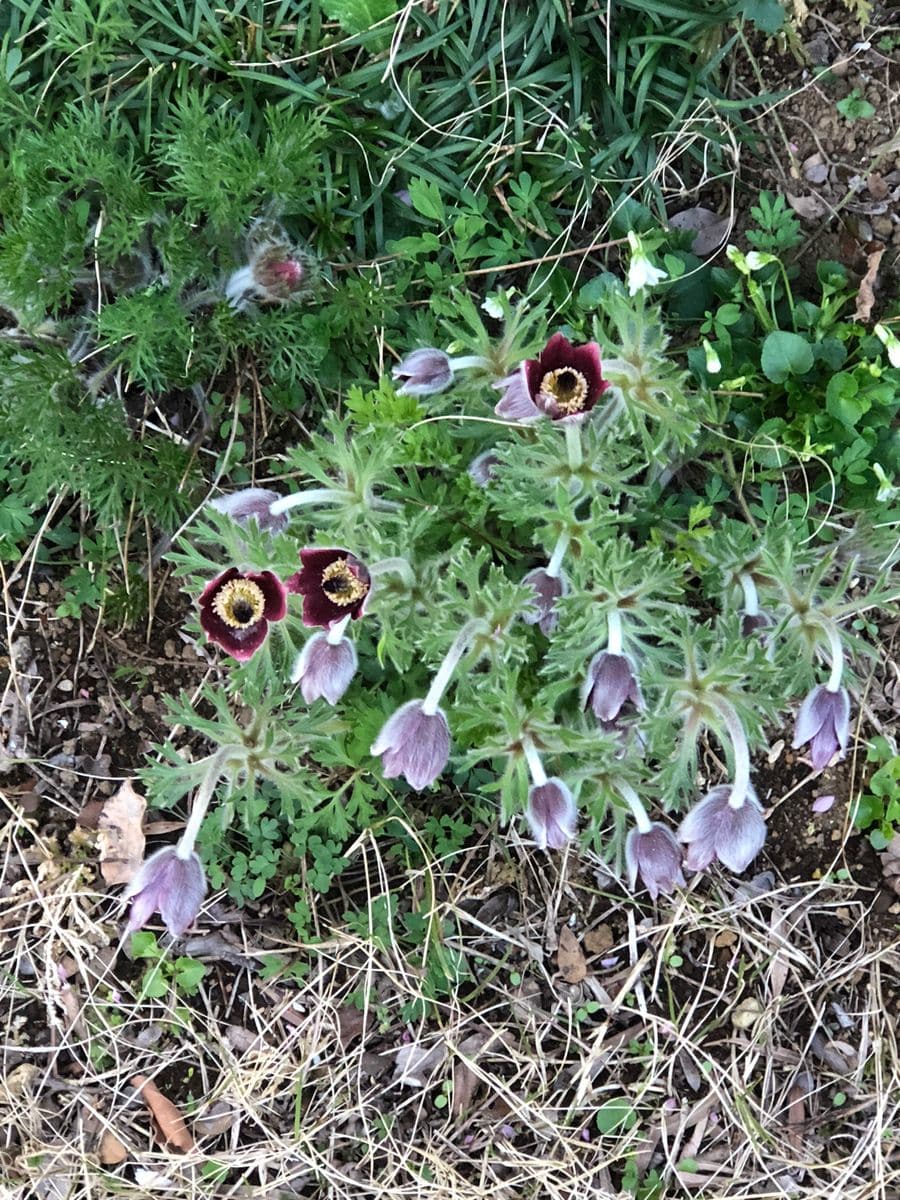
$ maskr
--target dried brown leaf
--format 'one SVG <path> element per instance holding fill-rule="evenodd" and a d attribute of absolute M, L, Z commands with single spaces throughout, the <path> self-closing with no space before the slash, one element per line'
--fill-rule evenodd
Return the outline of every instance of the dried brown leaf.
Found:
<path fill-rule="evenodd" d="M 196 1117 L 193 1122 L 194 1131 L 197 1136 L 205 1138 L 217 1136 L 231 1129 L 237 1117 L 236 1111 L 228 1101 L 221 1099 L 214 1102 L 207 1112 Z"/>
<path fill-rule="evenodd" d="M 604 954 L 614 946 L 614 939 L 611 928 L 608 924 L 601 924 L 595 928 L 585 931 L 583 938 L 583 945 L 589 954 Z"/>
<path fill-rule="evenodd" d="M 670 227 L 677 230 L 696 232 L 691 248 L 699 257 L 708 257 L 721 247 L 727 239 L 730 228 L 730 220 L 728 216 L 722 216 L 701 206 L 696 206 L 670 216 L 668 222 Z"/>
<path fill-rule="evenodd" d="M 129 1155 L 128 1149 L 110 1129 L 106 1129 L 101 1138 L 98 1151 L 99 1161 L 106 1166 L 115 1166 L 126 1160 Z"/>
<path fill-rule="evenodd" d="M 867 255 L 867 270 L 859 286 L 855 314 L 855 319 L 861 321 L 869 321 L 875 301 L 875 290 L 880 263 L 885 251 L 885 247 L 880 247 Z"/>
<path fill-rule="evenodd" d="M 100 852 L 100 866 L 103 877 L 108 884 L 127 884 L 134 878 L 143 861 L 145 845 L 145 838 L 142 825 L 146 804 L 144 797 L 135 791 L 131 780 L 125 780 L 116 793 L 105 802 L 98 818 L 98 841 Z"/>
<path fill-rule="evenodd" d="M 153 1081 L 143 1075 L 134 1075 L 131 1080 L 132 1086 L 136 1088 L 147 1105 L 154 1120 L 158 1137 L 161 1143 L 173 1149 L 186 1153 L 193 1149 L 194 1143 L 183 1116 L 177 1106 L 164 1095 Z"/>
<path fill-rule="evenodd" d="M 583 950 L 576 936 L 568 926 L 564 925 L 560 928 L 557 956 L 557 960 L 560 973 L 564 981 L 570 984 L 576 984 L 582 982 L 588 974 L 586 962 Z"/>

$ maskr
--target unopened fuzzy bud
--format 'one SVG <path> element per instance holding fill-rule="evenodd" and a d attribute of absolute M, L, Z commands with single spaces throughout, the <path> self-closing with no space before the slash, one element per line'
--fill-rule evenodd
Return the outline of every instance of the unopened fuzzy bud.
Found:
<path fill-rule="evenodd" d="M 559 778 L 553 777 L 542 782 L 533 784 L 529 790 L 526 818 L 536 843 L 542 849 L 564 849 L 576 834 L 577 810 L 571 790 Z"/>
<path fill-rule="evenodd" d="M 386 722 L 371 748 L 371 754 L 382 757 L 383 771 L 386 778 L 403 776 L 413 789 L 422 790 L 435 781 L 447 765 L 450 747 L 450 735 L 446 717 L 440 708 L 426 713 L 423 700 L 413 700 L 402 705 Z"/>
<path fill-rule="evenodd" d="M 335 642 L 329 641 L 329 634 L 317 633 L 307 640 L 295 664 L 291 677 L 293 683 L 299 683 L 302 695 L 308 704 L 322 697 L 331 705 L 335 705 L 345 693 L 357 669 L 357 654 L 353 644 L 346 636 Z"/>
<path fill-rule="evenodd" d="M 206 881 L 200 858 L 193 852 L 184 857 L 179 856 L 176 847 L 165 847 L 146 859 L 124 894 L 123 899 L 133 901 L 126 931 L 133 932 L 143 927 L 154 912 L 159 912 L 170 934 L 174 937 L 182 936 L 198 915 L 206 892 Z"/>

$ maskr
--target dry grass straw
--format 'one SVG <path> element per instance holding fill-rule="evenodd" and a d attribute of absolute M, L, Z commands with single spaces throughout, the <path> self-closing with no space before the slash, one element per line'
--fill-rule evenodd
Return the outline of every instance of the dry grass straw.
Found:
<path fill-rule="evenodd" d="M 93 867 L 42 835 L 10 805 L 2 837 L 3 1036 L 2 1175 L 10 1200 L 118 1195 L 429 1198 L 523 1197 L 556 1200 L 617 1195 L 623 1170 L 656 1168 L 664 1182 L 661 1196 L 887 1198 L 900 1190 L 900 1062 L 893 1011 L 900 972 L 897 948 L 871 940 L 866 895 L 847 885 L 774 886 L 757 898 L 705 879 L 653 918 L 622 897 L 603 870 L 571 855 L 560 865 L 522 844 L 485 838 L 459 872 L 435 862 L 398 878 L 371 835 L 358 840 L 346 881 L 374 898 L 388 891 L 443 931 L 428 950 L 401 946 L 399 921 L 364 938 L 339 928 L 338 906 L 319 910 L 325 938 L 315 947 L 231 921 L 216 902 L 188 951 L 211 966 L 197 997 L 137 1002 L 134 969 L 117 951 L 117 908 L 93 890 Z M 193 1152 L 178 1155 L 161 1146 L 130 1080 L 146 1073 L 181 1107 L 197 1141 Z M 562 981 L 553 951 L 563 923 L 579 934 L 608 924 L 613 945 L 587 959 L 587 976 L 577 985 Z M 408 1006 L 420 998 L 431 955 L 455 949 L 464 954 L 470 978 L 413 1020 Z M 301 985 L 259 978 L 260 956 L 275 952 L 310 969 Z M 610 1101 L 622 1102 L 638 1117 L 633 1126 L 602 1137 L 594 1118 Z M 107 1130 L 130 1152 L 124 1164 L 101 1168 L 97 1151 Z M 225 1111 L 219 1132 L 203 1138 L 203 1118 Z"/>

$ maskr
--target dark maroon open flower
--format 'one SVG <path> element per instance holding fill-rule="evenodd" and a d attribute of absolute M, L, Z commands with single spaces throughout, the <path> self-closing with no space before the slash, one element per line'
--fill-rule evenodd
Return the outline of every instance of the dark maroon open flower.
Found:
<path fill-rule="evenodd" d="M 538 358 L 524 362 L 522 369 L 528 392 L 536 408 L 554 420 L 580 416 L 592 410 L 610 383 L 602 377 L 600 350 L 595 342 L 574 346 L 564 335 L 557 333 L 552 336 Z"/>
<path fill-rule="evenodd" d="M 369 573 L 365 566 L 347 550 L 336 548 L 305 548 L 300 551 L 301 570 L 285 581 L 287 591 L 304 596 L 302 618 L 304 625 L 330 627 L 333 623 L 349 616 L 357 620 L 362 614 L 371 586 Z"/>
<path fill-rule="evenodd" d="M 279 579 L 271 572 L 247 573 L 231 568 L 207 585 L 198 601 L 200 624 L 208 639 L 240 661 L 247 661 L 263 643 L 267 635 L 269 622 L 283 619 L 286 614 L 286 591 Z"/>

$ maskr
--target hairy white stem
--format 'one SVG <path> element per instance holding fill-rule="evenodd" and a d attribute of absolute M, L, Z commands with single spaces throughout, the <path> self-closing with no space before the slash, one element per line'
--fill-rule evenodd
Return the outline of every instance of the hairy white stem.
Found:
<path fill-rule="evenodd" d="M 582 449 L 582 443 L 581 420 L 564 420 L 564 424 L 567 454 L 569 467 L 573 473 L 579 470 L 583 462 Z"/>
<path fill-rule="evenodd" d="M 484 623 L 479 618 L 466 623 L 458 634 L 441 664 L 436 674 L 422 705 L 422 710 L 425 715 L 434 715 L 438 708 L 442 697 L 460 660 L 467 650 L 475 633 L 482 629 Z"/>
<path fill-rule="evenodd" d="M 751 575 L 743 571 L 739 576 L 739 580 L 742 590 L 744 598 L 744 611 L 747 616 L 757 616 L 759 612 L 758 592 L 754 581 Z"/>
<path fill-rule="evenodd" d="M 547 778 L 540 756 L 530 736 L 522 739 L 522 747 L 529 769 L 534 786 L 540 786 L 546 784 Z"/>
<path fill-rule="evenodd" d="M 607 615 L 608 630 L 607 647 L 608 654 L 621 655 L 623 652 L 623 636 L 621 615 L 618 609 L 613 609 Z"/>
<path fill-rule="evenodd" d="M 546 574 L 551 578 L 558 578 L 561 569 L 561 565 L 570 541 L 570 536 L 568 532 L 564 532 L 559 535 L 546 569 Z"/>
<path fill-rule="evenodd" d="M 628 805 L 634 817 L 639 832 L 645 834 L 651 831 L 652 823 L 645 808 L 634 789 L 628 784 L 618 780 L 616 784 L 617 789 Z"/>
<path fill-rule="evenodd" d="M 489 366 L 489 362 L 485 357 L 478 355 L 468 355 L 470 356 L 449 357 L 449 364 L 451 371 L 456 372 L 462 370 Z"/>
<path fill-rule="evenodd" d="M 368 567 L 370 575 L 374 577 L 378 575 L 393 572 L 399 575 L 408 589 L 412 590 L 416 582 L 415 574 L 408 560 L 400 556 L 381 559 Z"/>
<path fill-rule="evenodd" d="M 831 659 L 831 672 L 826 687 L 827 691 L 834 693 L 840 689 L 844 663 L 843 648 L 838 630 L 833 622 L 829 621 L 823 625 L 828 640 Z"/>
<path fill-rule="evenodd" d="M 223 773 L 227 759 L 234 753 L 234 747 L 226 746 L 221 748 L 208 758 L 208 767 L 195 795 L 187 824 L 175 848 L 176 856 L 185 860 L 190 858 L 203 820 L 220 778 Z"/>
<path fill-rule="evenodd" d="M 278 516 L 296 507 L 317 504 L 340 503 L 345 501 L 349 495 L 345 489 L 317 488 L 290 494 L 275 501 L 270 506 L 269 511 L 271 515 Z"/>
<path fill-rule="evenodd" d="M 351 614 L 349 614 L 332 625 L 327 631 L 326 640 L 329 645 L 338 645 L 343 639 L 344 633 L 351 618 Z"/>
<path fill-rule="evenodd" d="M 722 719 L 728 736 L 732 743 L 734 764 L 734 778 L 728 801 L 729 807 L 739 810 L 744 804 L 750 784 L 750 762 L 749 749 L 743 725 L 734 707 L 722 697 L 716 697 L 714 702 L 716 708 Z"/>

